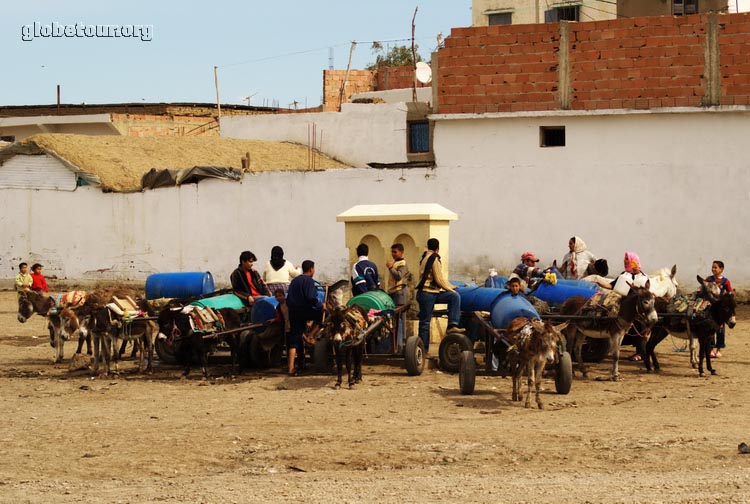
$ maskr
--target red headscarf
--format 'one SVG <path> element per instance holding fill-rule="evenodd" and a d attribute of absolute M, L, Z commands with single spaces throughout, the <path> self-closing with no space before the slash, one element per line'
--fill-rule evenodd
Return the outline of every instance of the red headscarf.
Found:
<path fill-rule="evenodd" d="M 632 252 L 625 252 L 625 270 L 629 273 L 633 273 L 634 268 L 640 271 L 641 267 L 641 263 L 639 257 L 636 253 Z"/>

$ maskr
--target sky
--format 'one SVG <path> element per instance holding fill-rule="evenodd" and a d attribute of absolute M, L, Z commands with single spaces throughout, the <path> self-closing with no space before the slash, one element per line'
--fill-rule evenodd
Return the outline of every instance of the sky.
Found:
<path fill-rule="evenodd" d="M 217 65 L 221 104 L 266 105 L 313 107 L 321 103 L 323 70 L 329 68 L 329 48 L 333 48 L 334 69 L 346 69 L 351 41 L 358 40 L 351 67 L 359 70 L 375 60 L 371 42 L 410 38 L 412 14 L 418 5 L 415 36 L 423 59 L 437 46 L 437 33 L 449 36 L 451 28 L 471 25 L 471 0 L 423 0 L 419 3 L 402 0 L 361 1 L 357 0 L 294 0 L 258 1 L 218 0 L 207 2 L 160 0 L 130 0 L 123 2 L 76 0 L 6 2 L 0 10 L 0 40 L 3 68 L 0 72 L 0 105 L 56 104 L 56 85 L 61 85 L 61 103 L 184 102 L 217 102 L 213 68 Z M 107 36 L 96 25 L 117 25 L 119 36 Z M 406 40 L 390 44 L 411 44 Z"/>

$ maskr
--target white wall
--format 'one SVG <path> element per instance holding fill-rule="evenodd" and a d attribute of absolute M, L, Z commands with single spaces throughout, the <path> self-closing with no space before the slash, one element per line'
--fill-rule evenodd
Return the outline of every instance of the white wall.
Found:
<path fill-rule="evenodd" d="M 315 123 L 319 143 L 322 135 L 322 149 L 325 153 L 353 166 L 364 167 L 370 162 L 390 163 L 407 161 L 406 144 L 406 120 L 407 106 L 403 103 L 391 104 L 344 104 L 341 112 L 243 116 L 230 116 L 221 118 L 221 133 L 222 137 L 279 141 L 288 141 L 308 145 L 309 125 Z"/>
<path fill-rule="evenodd" d="M 451 277 L 484 279 L 488 267 L 511 269 L 525 250 L 533 250 L 545 264 L 563 257 L 569 236 L 580 235 L 598 256 L 608 258 L 612 272 L 619 272 L 624 250 L 639 252 L 647 271 L 677 263 L 681 284 L 693 287 L 695 274 L 709 274 L 711 259 L 725 260 L 727 276 L 741 289 L 750 289 L 750 264 L 745 260 L 750 238 L 744 231 L 749 218 L 750 172 L 747 168 L 746 142 L 750 132 L 750 110 L 673 114 L 565 115 L 438 121 L 435 128 L 435 151 L 438 167 L 400 170 L 349 169 L 320 172 L 288 172 L 247 175 L 242 183 L 209 180 L 193 185 L 129 194 L 105 194 L 94 188 L 80 188 L 73 192 L 0 190 L 0 278 L 12 279 L 21 260 L 42 262 L 47 274 L 77 279 L 110 278 L 144 279 L 150 272 L 211 270 L 219 284 L 226 281 L 242 250 L 252 250 L 265 262 L 273 245 L 281 245 L 294 263 L 310 258 L 317 261 L 319 277 L 330 280 L 346 277 L 348 252 L 344 247 L 344 224 L 335 222 L 336 215 L 357 204 L 398 203 L 438 203 L 459 214 L 459 220 L 451 224 Z M 565 125 L 568 145 L 562 148 L 539 148 L 539 125 Z M 369 142 L 364 146 L 376 152 L 382 147 Z"/>

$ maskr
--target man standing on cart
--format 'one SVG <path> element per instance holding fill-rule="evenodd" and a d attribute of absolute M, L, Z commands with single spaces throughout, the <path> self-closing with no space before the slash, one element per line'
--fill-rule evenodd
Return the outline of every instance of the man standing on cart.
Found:
<path fill-rule="evenodd" d="M 448 333 L 465 333 L 464 329 L 459 327 L 460 313 L 460 296 L 453 285 L 446 280 L 443 274 L 439 253 L 439 240 L 435 238 L 430 238 L 427 243 L 428 251 L 424 253 L 420 262 L 420 281 L 416 288 L 417 292 L 416 297 L 419 307 L 419 326 L 418 333 L 423 342 L 425 354 L 428 352 L 430 339 L 430 324 L 435 304 L 448 304 Z"/>

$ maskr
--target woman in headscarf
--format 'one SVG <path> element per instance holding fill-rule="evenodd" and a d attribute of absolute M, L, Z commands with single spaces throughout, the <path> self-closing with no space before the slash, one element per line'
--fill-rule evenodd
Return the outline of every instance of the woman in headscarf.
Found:
<path fill-rule="evenodd" d="M 276 290 L 281 289 L 286 296 L 291 279 L 299 275 L 301 271 L 290 262 L 284 259 L 284 250 L 279 246 L 273 246 L 271 252 L 271 258 L 267 264 L 263 274 L 263 278 L 267 285 L 272 296 L 275 294 Z"/>
<path fill-rule="evenodd" d="M 569 239 L 569 252 L 564 256 L 561 268 L 561 273 L 565 279 L 579 279 L 586 276 L 586 272 L 589 265 L 598 259 L 588 250 L 584 241 L 579 236 L 575 236 Z"/>

